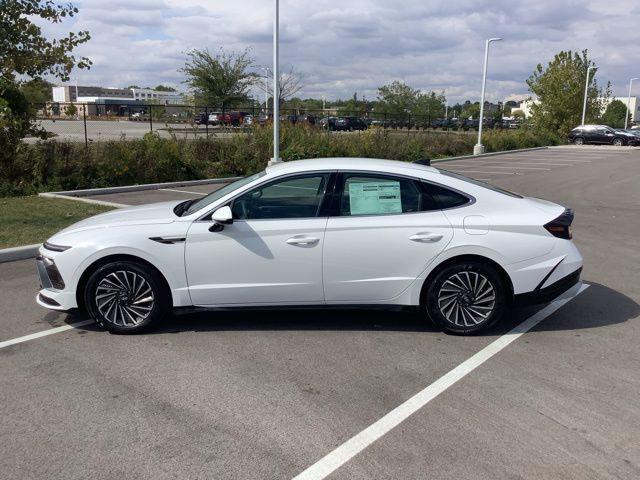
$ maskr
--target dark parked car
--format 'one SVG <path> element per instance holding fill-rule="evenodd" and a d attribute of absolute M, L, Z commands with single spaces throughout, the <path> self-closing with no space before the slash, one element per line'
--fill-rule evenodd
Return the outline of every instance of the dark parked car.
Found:
<path fill-rule="evenodd" d="M 327 128 L 330 130 L 336 130 L 336 127 L 337 117 L 323 117 L 318 123 L 319 126 L 326 129 Z"/>
<path fill-rule="evenodd" d="M 569 141 L 575 145 L 592 144 L 608 144 L 618 146 L 629 145 L 627 144 L 635 145 L 637 141 L 633 134 L 622 131 L 617 131 L 605 125 L 584 125 L 574 128 L 569 135 Z"/>
<path fill-rule="evenodd" d="M 367 125 L 359 118 L 355 117 L 339 117 L 336 121 L 335 126 L 335 130 L 342 131 L 365 130 L 367 129 Z"/>

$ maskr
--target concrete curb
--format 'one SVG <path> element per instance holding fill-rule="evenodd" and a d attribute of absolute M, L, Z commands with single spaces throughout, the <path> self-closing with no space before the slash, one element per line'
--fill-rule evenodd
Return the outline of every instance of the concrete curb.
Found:
<path fill-rule="evenodd" d="M 471 159 L 494 156 L 531 151 L 544 150 L 551 147 L 546 146 L 541 147 L 536 147 L 521 149 L 510 150 L 497 152 L 491 152 L 478 155 L 468 155 L 453 157 L 449 157 L 438 159 L 433 159 L 431 163 L 439 162 L 443 162 L 456 160 Z"/>
<path fill-rule="evenodd" d="M 2 263 L 33 258 L 37 255 L 38 250 L 41 244 L 33 244 L 24 246 L 8 248 L 4 249 L 0 249 L 0 263 Z"/>
<path fill-rule="evenodd" d="M 99 200 L 91 199 L 82 197 L 78 197 L 56 193 L 48 192 L 38 193 L 38 196 L 49 198 L 57 198 L 67 200 L 77 201 L 94 204 L 116 207 L 117 208 L 127 207 L 131 205 L 119 203 Z"/>
<path fill-rule="evenodd" d="M 199 180 L 157 183 L 134 185 L 77 190 L 50 192 L 41 193 L 40 195 L 47 196 L 55 195 L 65 197 L 82 197 L 107 194 L 152 190 L 170 187 L 187 186 L 213 184 L 220 183 L 224 183 L 237 180 L 243 177 L 230 177 L 226 178 L 208 179 Z"/>

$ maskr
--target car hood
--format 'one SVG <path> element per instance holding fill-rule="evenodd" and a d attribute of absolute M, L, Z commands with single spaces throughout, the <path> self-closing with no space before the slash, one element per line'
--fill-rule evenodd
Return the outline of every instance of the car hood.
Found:
<path fill-rule="evenodd" d="M 183 201 L 174 201 L 157 203 L 117 209 L 85 219 L 70 226 L 57 233 L 56 235 L 72 233 L 91 229 L 133 225 L 158 224 L 165 224 L 174 222 L 178 217 L 174 214 L 173 210 L 175 206 Z"/>

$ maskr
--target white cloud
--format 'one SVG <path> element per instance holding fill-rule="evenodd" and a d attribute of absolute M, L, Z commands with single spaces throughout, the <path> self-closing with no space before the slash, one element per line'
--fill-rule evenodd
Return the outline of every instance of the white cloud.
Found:
<path fill-rule="evenodd" d="M 503 42 L 492 45 L 487 93 L 491 100 L 509 98 L 528 93 L 525 81 L 538 63 L 547 63 L 557 51 L 589 49 L 591 58 L 599 65 L 598 80 L 602 85 L 611 79 L 614 93 L 623 94 L 629 77 L 639 76 L 640 10 L 636 0 L 620 0 L 603 11 L 601 2 L 593 0 L 539 0 L 532 2 L 505 0 L 451 0 L 444 2 L 369 0 L 319 0 L 315 1 L 281 0 L 281 62 L 306 73 L 303 95 L 348 98 L 355 91 L 374 99 L 377 87 L 392 80 L 402 80 L 417 88 L 444 90 L 451 103 L 479 97 L 484 38 L 502 36 Z M 90 57 L 95 64 L 90 71 L 74 72 L 74 81 L 105 85 L 155 85 L 161 83 L 180 85 L 186 51 L 195 48 L 238 50 L 251 47 L 257 64 L 271 65 L 272 2 L 249 0 L 231 2 L 219 0 L 78 0 L 80 15 L 60 25 L 45 25 L 46 33 L 59 35 L 68 30 L 88 29 L 93 39 L 76 53 Z"/>

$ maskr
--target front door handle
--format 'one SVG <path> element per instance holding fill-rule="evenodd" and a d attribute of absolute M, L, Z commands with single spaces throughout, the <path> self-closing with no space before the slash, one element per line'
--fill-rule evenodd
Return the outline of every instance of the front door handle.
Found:
<path fill-rule="evenodd" d="M 409 237 L 410 240 L 418 242 L 429 243 L 437 242 L 443 238 L 443 235 L 439 234 L 425 232 L 421 232 L 413 235 Z"/>
<path fill-rule="evenodd" d="M 286 243 L 290 245 L 305 246 L 311 246 L 315 245 L 319 242 L 319 238 L 310 237 L 306 236 L 295 236 L 286 240 Z"/>

